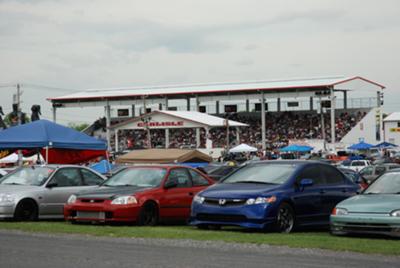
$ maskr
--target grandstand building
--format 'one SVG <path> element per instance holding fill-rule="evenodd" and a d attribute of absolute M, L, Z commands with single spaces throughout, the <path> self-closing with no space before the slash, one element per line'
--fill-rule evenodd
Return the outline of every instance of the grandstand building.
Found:
<path fill-rule="evenodd" d="M 110 148 L 115 148 L 114 140 L 119 142 L 117 148 L 128 149 L 146 147 L 206 147 L 207 140 L 211 140 L 214 148 L 225 147 L 226 134 L 231 142 L 230 146 L 240 142 L 247 143 L 265 149 L 274 149 L 285 145 L 294 140 L 317 141 L 330 144 L 330 149 L 343 148 L 348 144 L 356 143 L 362 140 L 371 143 L 377 143 L 383 139 L 382 109 L 384 86 L 359 76 L 350 77 L 337 76 L 331 77 L 230 83 L 221 83 L 186 85 L 104 89 L 92 89 L 64 96 L 51 98 L 55 122 L 58 109 L 73 107 L 86 108 L 100 106 L 105 107 L 105 119 L 98 121 L 86 130 L 89 134 L 106 137 Z M 119 131 L 115 140 L 112 125 L 139 116 L 145 120 L 147 114 L 158 110 L 183 111 L 194 111 L 211 114 L 248 124 L 249 127 L 241 128 L 239 132 L 228 127 L 217 127 L 207 130 L 201 128 L 180 130 L 176 129 L 169 136 L 169 142 L 165 143 L 166 130 L 158 127 L 149 131 L 135 130 Z M 154 144 L 145 144 L 149 134 Z"/>

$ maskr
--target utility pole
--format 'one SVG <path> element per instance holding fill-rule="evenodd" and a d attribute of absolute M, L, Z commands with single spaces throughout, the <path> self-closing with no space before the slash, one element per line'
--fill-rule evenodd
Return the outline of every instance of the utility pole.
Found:
<path fill-rule="evenodd" d="M 21 125 L 22 121 L 22 114 L 23 116 L 21 109 L 21 94 L 22 94 L 20 90 L 20 84 L 18 84 L 16 85 L 17 89 L 16 101 L 17 107 L 18 125 Z M 23 164 L 22 154 L 21 150 L 18 150 L 18 166 L 20 166 L 20 168 Z"/>

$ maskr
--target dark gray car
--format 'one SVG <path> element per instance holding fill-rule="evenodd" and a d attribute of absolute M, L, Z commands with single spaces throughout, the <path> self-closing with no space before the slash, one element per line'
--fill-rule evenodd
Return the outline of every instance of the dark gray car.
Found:
<path fill-rule="evenodd" d="M 43 166 L 38 166 L 22 167 L 7 175 L 0 179 L 0 218 L 6 219 L 9 218 L 20 220 L 52 219 L 63 218 L 63 207 L 70 195 L 74 194 L 80 191 L 93 188 L 102 183 L 106 178 L 86 167 L 71 165 L 45 165 Z"/>

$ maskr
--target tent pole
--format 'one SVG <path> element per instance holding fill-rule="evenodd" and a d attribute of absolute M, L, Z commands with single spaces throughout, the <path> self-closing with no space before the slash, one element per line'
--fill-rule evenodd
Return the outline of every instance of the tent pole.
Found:
<path fill-rule="evenodd" d="M 48 164 L 48 160 L 49 148 L 50 147 L 46 146 L 46 164 Z"/>

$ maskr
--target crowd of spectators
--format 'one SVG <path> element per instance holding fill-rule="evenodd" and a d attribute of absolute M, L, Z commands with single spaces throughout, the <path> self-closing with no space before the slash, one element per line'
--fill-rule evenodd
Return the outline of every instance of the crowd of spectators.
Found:
<path fill-rule="evenodd" d="M 289 140 L 310 139 L 322 139 L 321 115 L 315 112 L 266 112 L 266 142 L 267 148 L 271 150 L 288 145 Z M 237 128 L 229 128 L 230 147 L 239 143 L 244 143 L 261 148 L 261 122 L 259 114 L 254 113 L 236 114 L 225 114 L 221 116 L 236 121 L 248 124 L 250 127 L 243 127 L 239 128 L 239 140 L 237 137 Z M 146 130 L 125 130 L 119 132 L 119 150 L 149 148 Z M 367 113 L 359 111 L 353 112 L 337 112 L 335 121 L 336 135 L 336 140 L 340 141 Z M 183 128 L 185 129 L 170 129 L 169 138 L 169 148 L 196 148 L 196 129 Z M 225 127 L 211 129 L 208 137 L 212 142 L 213 148 L 222 148 L 226 146 L 226 135 L 227 131 Z M 165 130 L 154 129 L 150 130 L 152 148 L 165 148 Z M 329 113 L 324 115 L 326 138 L 329 143 L 330 140 L 331 126 Z M 200 129 L 200 147 L 205 147 L 206 143 L 206 134 L 204 129 Z"/>

